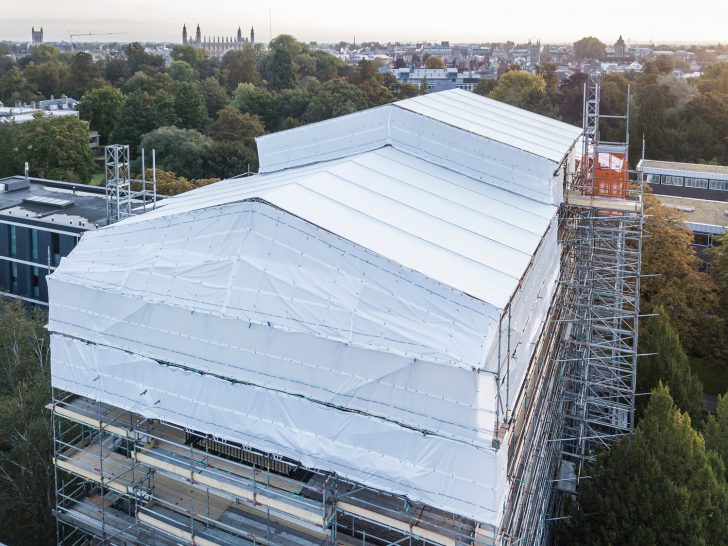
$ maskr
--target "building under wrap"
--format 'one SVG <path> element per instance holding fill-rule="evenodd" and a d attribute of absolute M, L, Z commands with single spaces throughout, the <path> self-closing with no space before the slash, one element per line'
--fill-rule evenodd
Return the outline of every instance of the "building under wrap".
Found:
<path fill-rule="evenodd" d="M 578 128 L 463 91 L 455 90 L 423 96 L 259 138 L 260 175 L 216 183 L 164 201 L 158 209 L 86 234 L 49 279 L 53 387 L 60 392 L 55 419 L 69 419 L 56 465 L 84 487 L 84 496 L 101 496 L 102 518 L 115 509 L 129 526 L 124 544 L 171 540 L 201 544 L 289 543 L 342 544 L 390 544 L 409 533 L 410 544 L 490 544 L 496 542 L 509 502 L 518 423 L 524 421 L 524 392 L 560 276 L 557 215 L 568 171 L 573 171 Z M 59 506 L 59 519 L 99 538 L 111 534 L 112 524 L 95 525 L 93 510 L 72 516 L 83 497 L 67 494 Z M 193 497 L 203 491 L 221 505 L 220 515 L 196 509 Z M 191 491 L 189 501 L 171 502 L 162 494 L 176 487 Z M 265 485 L 246 474 L 250 466 L 270 476 Z M 88 460 L 108 457 L 109 476 Z M 267 540 L 254 523 L 267 514 Z M 231 519 L 231 509 L 246 515 Z"/>

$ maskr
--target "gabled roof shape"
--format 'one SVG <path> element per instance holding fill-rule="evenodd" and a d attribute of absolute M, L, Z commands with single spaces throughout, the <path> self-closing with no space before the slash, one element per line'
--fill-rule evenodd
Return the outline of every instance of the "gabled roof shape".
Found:
<path fill-rule="evenodd" d="M 284 132 L 259 137 L 257 141 L 260 157 L 260 172 L 265 173 L 344 157 L 388 145 L 460 173 L 533 199 L 552 204 L 560 204 L 563 179 L 554 175 L 568 155 L 582 132 L 577 127 L 458 89 L 454 89 L 405 100 Z"/>
<path fill-rule="evenodd" d="M 260 199 L 395 262 L 500 309 L 508 304 L 557 208 L 472 179 L 387 146 L 380 149 L 344 158 L 247 178 L 229 180 L 201 188 L 167 200 L 157 211 L 130 219 L 126 222 L 147 222 L 155 218 L 248 200 Z"/>
<path fill-rule="evenodd" d="M 407 101 L 260 139 L 263 174 L 223 181 L 164 201 L 158 209 L 88 233 L 49 278 L 53 386 L 162 420 L 276 453 L 373 487 L 391 491 L 484 523 L 497 524 L 507 486 L 508 448 L 494 449 L 493 440 L 503 408 L 508 407 L 507 384 L 519 390 L 557 282 L 559 255 L 555 220 L 561 182 L 554 174 L 571 149 L 569 137 L 543 136 L 561 144 L 538 145 L 536 134 L 559 123 L 520 113 L 498 114 L 492 101 L 470 103 L 460 92 L 446 92 L 433 99 Z M 520 149 L 513 119 L 531 120 Z"/>

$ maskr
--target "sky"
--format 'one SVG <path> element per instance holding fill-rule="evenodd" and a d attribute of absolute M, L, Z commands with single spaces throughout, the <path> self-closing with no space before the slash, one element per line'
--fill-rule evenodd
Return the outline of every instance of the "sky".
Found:
<path fill-rule="evenodd" d="M 600 3 L 575 0 L 503 0 L 494 2 L 485 0 L 419 1 L 366 0 L 362 2 L 311 0 L 261 0 L 257 2 L 237 2 L 230 0 L 65 0 L 59 4 L 57 0 L 30 0 L 26 2 L 4 2 L 0 12 L 0 40 L 29 41 L 31 27 L 43 27 L 46 41 L 68 40 L 69 31 L 76 33 L 119 33 L 112 35 L 77 38 L 78 41 L 181 41 L 181 27 L 185 22 L 191 35 L 199 22 L 203 35 L 232 37 L 240 25 L 246 36 L 251 26 L 255 27 L 257 41 L 267 41 L 270 35 L 291 34 L 302 41 L 336 42 L 341 41 L 414 41 L 487 42 L 512 40 L 516 42 L 539 39 L 543 42 L 567 43 L 592 34 L 610 45 L 621 35 L 631 43 L 728 43 L 728 0 L 694 0 L 690 2 L 671 0 L 611 0 Z"/>

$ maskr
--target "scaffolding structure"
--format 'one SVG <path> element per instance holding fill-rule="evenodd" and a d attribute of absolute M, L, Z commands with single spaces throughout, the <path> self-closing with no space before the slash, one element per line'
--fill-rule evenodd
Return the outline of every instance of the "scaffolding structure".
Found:
<path fill-rule="evenodd" d="M 584 133 L 581 159 L 572 171 L 562 164 L 565 177 L 565 201 L 559 212 L 559 237 L 562 247 L 559 284 L 518 405 L 523 418 L 514 420 L 511 432 L 517 436 L 508 475 L 511 486 L 499 538 L 502 544 L 515 545 L 547 544 L 550 539 L 550 523 L 560 519 L 561 494 L 574 494 L 579 480 L 588 477 L 588 466 L 601 448 L 607 448 L 633 431 L 637 357 L 641 247 L 643 220 L 642 179 L 631 179 L 628 168 L 629 128 L 629 99 L 625 115 L 600 115 L 600 83 L 598 78 L 589 80 L 584 89 Z M 600 138 L 600 124 L 624 124 L 624 141 L 606 142 Z"/>
<path fill-rule="evenodd" d="M 142 170 L 142 180 L 131 180 L 130 150 L 128 145 L 113 144 L 105 147 L 105 183 L 107 210 L 107 224 L 111 224 L 122 220 L 135 214 L 146 212 L 148 208 L 155 209 L 157 204 L 156 161 L 155 150 L 152 151 L 152 180 L 147 180 L 145 166 L 145 152 L 142 148 L 141 160 Z"/>
<path fill-rule="evenodd" d="M 495 531 L 464 518 L 344 480 L 334 474 L 305 468 L 296 462 L 215 437 L 142 416 L 79 396 L 70 395 L 54 389 L 52 406 L 58 531 L 58 545 L 85 545 L 89 536 L 104 544 L 169 546 L 184 543 L 206 546 L 269 545 L 396 545 L 487 546 L 495 544 Z"/>
<path fill-rule="evenodd" d="M 640 276 L 643 217 L 643 180 L 632 180 L 628 168 L 630 106 L 629 89 L 625 115 L 599 115 L 600 81 L 591 78 L 584 90 L 584 137 L 581 163 L 569 188 L 561 219 L 566 257 L 562 274 L 567 290 L 564 302 L 568 333 L 563 339 L 559 359 L 562 370 L 563 393 L 560 406 L 563 424 L 560 446 L 562 459 L 560 489 L 573 492 L 599 451 L 610 446 L 632 432 L 634 427 L 634 403 L 637 366 Z M 620 142 L 606 142 L 601 139 L 601 125 L 605 122 L 624 124 L 624 139 Z"/>

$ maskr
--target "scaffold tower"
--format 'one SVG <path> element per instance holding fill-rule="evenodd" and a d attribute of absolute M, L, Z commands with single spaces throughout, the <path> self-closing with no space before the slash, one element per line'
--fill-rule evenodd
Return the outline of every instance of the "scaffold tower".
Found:
<path fill-rule="evenodd" d="M 627 109 L 624 115 L 600 116 L 600 79 L 591 78 L 584 88 L 584 135 L 581 162 L 567 192 L 561 220 L 565 254 L 562 277 L 567 292 L 563 304 L 567 329 L 559 356 L 562 373 L 562 398 L 560 408 L 563 425 L 560 444 L 562 459 L 559 485 L 562 490 L 574 492 L 578 482 L 588 471 L 585 464 L 593 460 L 600 448 L 607 448 L 633 431 L 637 357 L 641 247 L 643 220 L 642 181 L 629 179 L 629 90 Z M 600 138 L 600 125 L 606 123 L 624 127 L 624 139 L 620 142 L 607 142 Z"/>
<path fill-rule="evenodd" d="M 107 223 L 112 224 L 132 215 L 132 201 L 129 146 L 114 144 L 105 147 L 105 182 L 107 209 Z"/>

